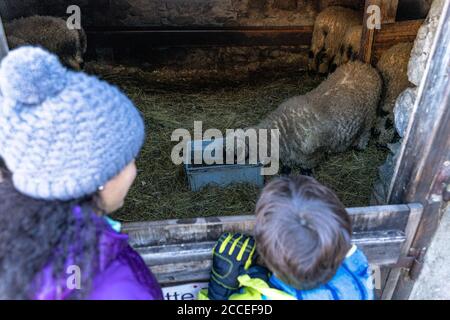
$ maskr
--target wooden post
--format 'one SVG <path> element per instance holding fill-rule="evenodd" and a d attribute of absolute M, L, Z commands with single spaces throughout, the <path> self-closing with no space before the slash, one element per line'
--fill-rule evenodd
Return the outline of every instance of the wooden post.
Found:
<path fill-rule="evenodd" d="M 416 102 L 409 125 L 396 166 L 389 194 L 389 202 L 393 204 L 397 203 L 420 202 L 424 206 L 424 211 L 412 244 L 410 253 L 416 257 L 417 264 L 408 272 L 403 272 L 393 293 L 392 299 L 407 299 L 411 292 L 414 280 L 420 272 L 421 265 L 420 261 L 427 249 L 439 223 L 440 211 L 443 201 L 442 197 L 444 189 L 450 182 L 450 85 L 449 77 L 450 71 L 450 2 L 446 2 L 442 14 L 439 27 L 436 34 L 434 44 L 418 94 Z"/>
<path fill-rule="evenodd" d="M 381 8 L 381 15 L 382 23 L 393 23 L 397 20 L 396 19 L 398 4 L 399 0 L 382 0 L 380 10 Z"/>
<path fill-rule="evenodd" d="M 373 5 L 379 6 L 380 10 L 380 14 L 381 24 L 386 23 L 391 23 L 395 22 L 398 4 L 398 0 L 366 0 L 364 10 L 364 16 L 362 26 L 363 30 L 362 31 L 361 43 L 359 57 L 361 61 L 368 63 L 372 63 L 373 51 L 373 46 L 375 34 L 378 31 L 374 28 L 369 28 L 367 23 L 370 16 L 369 15 L 368 8 Z"/>
<path fill-rule="evenodd" d="M 364 14 L 362 26 L 362 32 L 360 49 L 359 54 L 359 59 L 364 62 L 369 63 L 371 62 L 372 54 L 373 43 L 374 41 L 375 29 L 369 29 L 367 25 L 368 17 L 369 19 L 368 9 L 370 5 L 379 5 L 380 0 L 366 0 L 364 10 Z"/>

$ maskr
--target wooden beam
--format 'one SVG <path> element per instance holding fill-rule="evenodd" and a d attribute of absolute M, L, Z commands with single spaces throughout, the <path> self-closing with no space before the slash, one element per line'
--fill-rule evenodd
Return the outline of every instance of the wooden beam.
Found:
<path fill-rule="evenodd" d="M 390 46 L 393 42 L 410 42 L 415 40 L 417 34 L 419 29 L 425 21 L 421 19 L 419 20 L 412 20 L 386 24 L 382 25 L 382 28 L 376 32 L 374 44 L 380 47 L 386 43 Z"/>
<path fill-rule="evenodd" d="M 450 83 L 449 79 L 450 65 L 450 2 L 446 2 L 444 7 L 432 50 L 422 82 L 420 86 L 416 101 L 396 166 L 389 194 L 390 203 L 419 202 L 423 204 L 424 210 L 417 232 L 412 243 L 412 249 L 416 252 L 423 252 L 427 249 L 439 223 L 440 212 L 443 202 L 442 197 L 443 189 L 450 181 Z M 404 273 L 400 278 L 392 297 L 394 299 L 407 299 L 412 289 L 414 281 L 420 270 L 420 263 L 413 269 L 414 273 Z"/>
<path fill-rule="evenodd" d="M 359 59 L 366 63 L 371 63 L 372 57 L 372 52 L 374 40 L 375 32 L 375 28 L 369 28 L 367 23 L 369 18 L 368 8 L 372 5 L 376 5 L 381 6 L 381 0 L 366 0 L 364 9 L 364 13 L 362 26 L 361 45 L 360 43 Z"/>
<path fill-rule="evenodd" d="M 400 256 L 402 257 L 406 257 L 410 256 L 410 252 L 412 243 L 414 239 L 418 226 L 422 217 L 423 207 L 418 205 L 410 205 L 411 211 L 405 231 L 405 235 L 406 239 L 402 246 Z M 394 293 L 395 288 L 403 270 L 402 268 L 393 268 L 387 271 L 387 277 L 385 281 L 384 287 L 382 289 L 382 294 L 381 298 L 384 300 L 390 300 Z"/>
<path fill-rule="evenodd" d="M 419 28 L 423 25 L 424 20 L 411 20 L 409 21 L 405 21 L 393 23 L 383 24 L 381 30 L 376 30 L 374 38 L 372 57 L 372 62 L 377 61 L 381 57 L 382 53 L 388 49 L 392 46 L 398 43 L 405 42 L 413 42 L 417 35 Z"/>
<path fill-rule="evenodd" d="M 125 48 L 138 51 L 143 48 L 170 47 L 186 47 L 243 46 L 309 46 L 311 42 L 313 27 L 266 28 L 256 27 L 254 28 L 194 29 L 159 29 L 137 28 L 133 29 L 125 28 L 93 28 L 87 30 L 90 45 L 89 50 L 91 55 L 95 55 L 95 49 L 110 48 L 116 49 Z M 375 32 L 374 36 L 371 62 L 376 62 L 383 52 L 399 42 L 410 42 L 414 40 L 423 20 L 413 20 L 386 24 L 382 25 L 382 29 Z"/>
<path fill-rule="evenodd" d="M 161 284 L 165 286 L 189 282 L 204 281 L 208 280 L 211 264 L 211 251 L 216 241 L 223 232 L 239 232 L 252 234 L 255 220 L 255 216 L 232 216 L 228 217 L 217 217 L 129 223 L 124 225 L 123 231 L 129 234 L 130 238 L 129 242 L 142 256 L 147 265 L 152 269 Z M 423 207 L 419 204 L 402 205 L 394 205 L 353 208 L 347 209 L 352 221 L 353 231 L 353 241 L 367 256 L 371 265 L 380 267 L 385 269 L 400 264 L 405 267 L 403 262 L 410 243 L 409 239 L 414 234 L 416 223 Z"/>
<path fill-rule="evenodd" d="M 167 28 L 163 29 L 159 28 L 135 28 L 131 29 L 121 28 L 87 28 L 88 41 L 96 47 L 119 47 L 124 46 L 128 47 L 132 46 L 137 47 L 200 47 L 223 46 L 282 46 L 280 45 L 293 46 L 310 45 L 312 37 L 313 26 L 302 26 L 300 27 L 276 27 L 268 28 L 264 27 L 216 28 L 205 28 L 197 29 L 187 28 L 183 29 Z"/>
<path fill-rule="evenodd" d="M 165 246 L 159 246 L 144 248 L 136 248 L 137 252 L 142 256 L 147 266 L 149 266 L 157 278 L 158 282 L 163 286 L 169 286 L 184 283 L 191 283 L 203 281 L 208 281 L 212 263 L 212 250 L 215 244 L 215 241 L 181 244 Z M 395 265 L 399 258 L 401 252 L 402 244 L 407 240 L 403 232 L 392 230 L 394 231 L 381 231 L 353 234 L 352 242 L 366 254 L 370 265 L 379 267 Z"/>
<path fill-rule="evenodd" d="M 397 20 L 396 19 L 398 4 L 399 0 L 381 0 L 381 5 L 380 10 L 381 8 L 381 13 L 382 23 L 393 23 Z"/>
<path fill-rule="evenodd" d="M 241 216 L 214 217 L 156 221 L 152 221 L 129 223 L 125 224 L 123 230 L 130 235 L 130 243 L 134 248 L 164 245 L 184 244 L 195 242 L 199 242 L 216 241 L 223 232 L 229 231 L 247 233 L 252 233 L 255 219 L 254 215 Z M 407 205 L 402 204 L 400 205 L 376 206 L 369 207 L 349 208 L 347 210 L 352 221 L 353 231 L 357 233 L 391 230 L 405 230 L 408 223 L 411 208 Z"/>
<path fill-rule="evenodd" d="M 373 28 L 368 28 L 368 21 L 370 17 L 368 10 L 369 6 L 375 5 L 379 7 L 380 9 L 381 28 L 384 28 L 384 24 L 390 23 L 394 23 L 397 11 L 398 5 L 398 0 L 366 0 L 364 10 L 364 16 L 362 26 L 363 27 L 361 39 L 360 54 L 359 59 L 367 63 L 371 63 L 372 61 L 375 36 L 377 29 Z"/>

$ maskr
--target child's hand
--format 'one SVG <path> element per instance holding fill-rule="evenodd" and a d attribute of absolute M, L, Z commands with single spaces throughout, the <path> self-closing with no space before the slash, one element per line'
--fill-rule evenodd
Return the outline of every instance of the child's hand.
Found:
<path fill-rule="evenodd" d="M 239 288 L 238 276 L 242 274 L 249 269 L 255 259 L 255 240 L 250 236 L 243 235 L 238 233 L 234 234 L 226 233 L 221 236 L 213 250 L 213 264 L 208 291 L 208 297 L 212 300 L 225 300 Z"/>

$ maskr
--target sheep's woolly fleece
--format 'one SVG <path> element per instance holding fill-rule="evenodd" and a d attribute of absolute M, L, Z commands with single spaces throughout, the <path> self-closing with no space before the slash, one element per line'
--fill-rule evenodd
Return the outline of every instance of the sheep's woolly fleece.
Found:
<path fill-rule="evenodd" d="M 319 13 L 315 21 L 312 39 L 309 64 L 309 69 L 313 71 L 317 71 L 321 73 L 328 73 L 330 67 L 335 58 L 339 53 L 340 48 L 348 30 L 354 26 L 361 25 L 362 15 L 357 11 L 347 8 L 336 6 L 329 7 Z"/>
<path fill-rule="evenodd" d="M 83 29 L 77 30 L 71 30 L 67 28 L 66 20 L 61 18 L 46 16 L 32 16 L 13 20 L 5 24 L 5 30 L 7 35 L 10 48 L 14 49 L 19 47 L 28 45 L 39 46 L 57 55 L 64 65 L 73 69 L 79 70 L 83 62 L 83 56 L 87 49 L 87 38 Z"/>
<path fill-rule="evenodd" d="M 376 110 L 380 98 L 382 83 L 381 78 L 377 71 L 369 65 L 356 61 L 345 64 L 340 67 L 315 89 L 304 95 L 291 98 L 284 102 L 279 107 L 257 126 L 257 128 L 274 129 L 280 129 L 280 156 L 281 162 L 287 165 L 299 165 L 304 168 L 313 168 L 322 160 L 327 153 L 334 153 L 343 152 L 352 146 L 364 149 L 367 145 L 376 115 Z"/>
<path fill-rule="evenodd" d="M 383 79 L 383 92 L 378 112 L 379 116 L 376 127 L 377 140 L 379 144 L 386 144 L 391 142 L 395 139 L 394 114 L 393 110 L 395 105 L 396 100 L 403 91 L 413 85 L 408 81 L 407 70 L 413 44 L 411 43 L 400 43 L 393 46 L 383 53 L 377 65 L 377 67 Z"/>

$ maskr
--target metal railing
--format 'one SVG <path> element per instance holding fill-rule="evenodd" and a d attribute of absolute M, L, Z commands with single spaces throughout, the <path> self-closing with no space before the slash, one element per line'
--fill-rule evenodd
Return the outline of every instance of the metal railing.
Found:
<path fill-rule="evenodd" d="M 0 61 L 8 54 L 9 50 L 8 44 L 6 36 L 1 17 L 0 18 Z"/>

